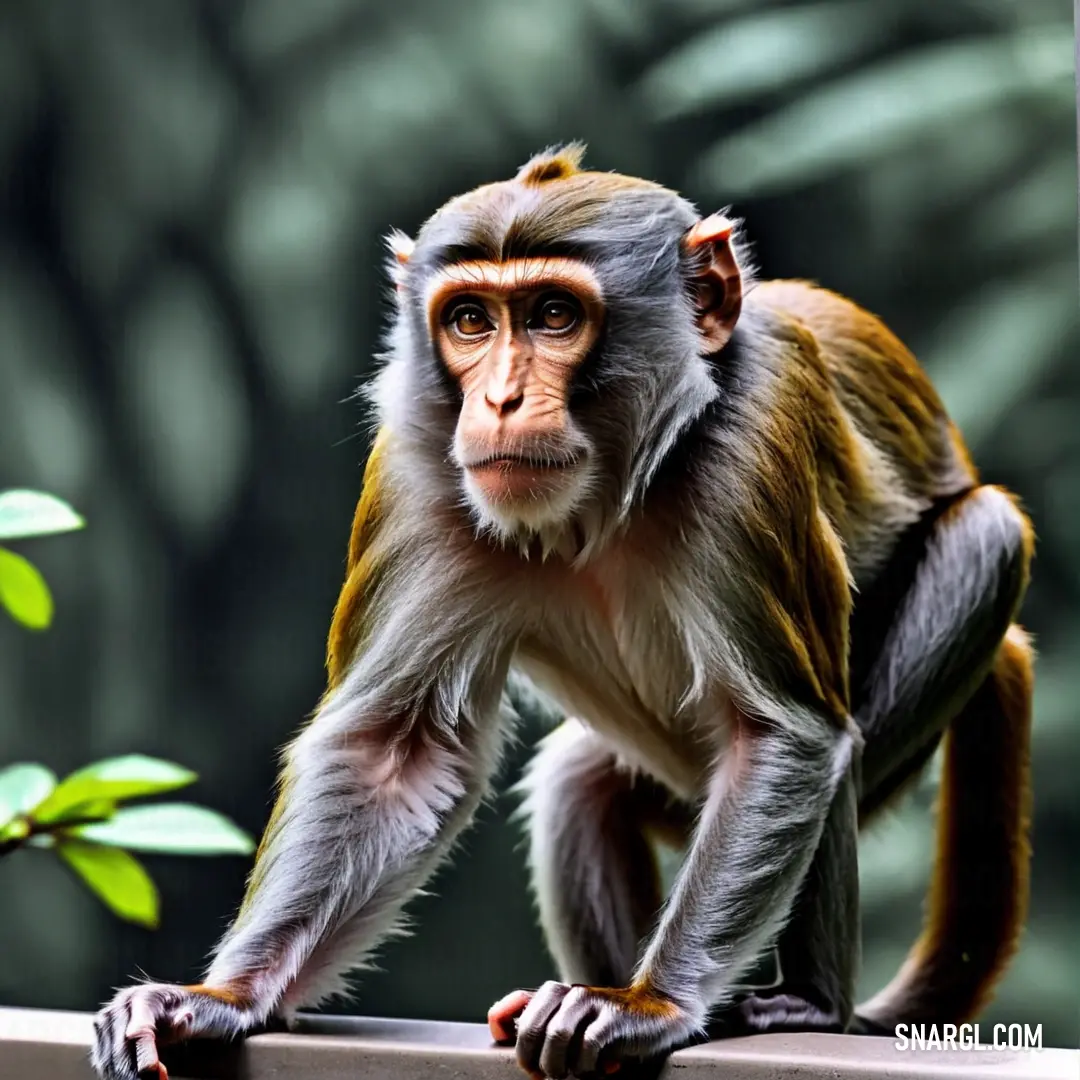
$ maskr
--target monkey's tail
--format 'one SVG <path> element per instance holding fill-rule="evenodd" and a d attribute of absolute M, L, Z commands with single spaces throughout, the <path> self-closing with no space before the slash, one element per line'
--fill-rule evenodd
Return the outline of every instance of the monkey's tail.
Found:
<path fill-rule="evenodd" d="M 1008 631 L 989 675 L 952 723 L 947 734 L 937 813 L 937 847 L 923 930 L 900 971 L 886 987 L 857 1010 L 855 1029 L 890 1034 L 898 1023 L 962 1023 L 976 1016 L 987 1004 L 1017 948 L 1026 916 L 1029 892 L 1030 758 L 1033 676 L 1033 653 L 1027 634 L 1015 623 Z"/>

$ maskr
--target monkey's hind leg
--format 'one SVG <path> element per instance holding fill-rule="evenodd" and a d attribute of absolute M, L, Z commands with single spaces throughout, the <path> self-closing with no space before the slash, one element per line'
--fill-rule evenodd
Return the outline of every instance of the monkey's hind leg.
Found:
<path fill-rule="evenodd" d="M 1002 645 L 990 674 L 953 721 L 947 734 L 937 809 L 937 849 L 922 932 L 904 965 L 889 985 L 858 1009 L 861 1030 L 891 1033 L 897 1023 L 961 1023 L 972 1019 L 986 1006 L 1018 945 L 1026 915 L 1029 889 L 1030 753 L 1033 654 L 1024 631 L 1013 625 Z"/>
<path fill-rule="evenodd" d="M 864 822 L 919 774 L 952 721 L 939 817 L 940 850 L 927 928 L 907 965 L 890 987 L 859 1011 L 850 1030 L 882 1032 L 903 1021 L 959 1022 L 975 1013 L 988 996 L 1015 944 L 1027 889 L 1026 818 L 1017 808 L 1026 804 L 1030 681 L 1027 646 L 1016 628 L 1002 642 L 1026 589 L 1031 550 L 1030 527 L 1006 492 L 982 486 L 953 500 L 906 536 L 881 580 L 861 598 L 864 619 L 854 631 L 853 652 L 853 709 L 865 741 L 859 765 L 858 819 Z M 837 1021 L 850 1016 L 850 997 L 858 956 L 858 922 L 853 920 L 852 897 L 857 895 L 857 851 L 852 820 L 834 806 L 815 859 L 779 944 L 782 985 L 744 1000 L 721 1018 L 719 1031 L 837 1030 Z M 975 948 L 969 933 L 985 936 L 985 946 Z M 1001 679 L 1010 693 L 996 690 Z"/>
<path fill-rule="evenodd" d="M 642 938 L 648 934 L 662 901 L 661 884 L 650 830 L 678 845 L 684 842 L 692 821 L 692 811 L 656 782 L 622 767 L 611 747 L 577 720 L 570 719 L 546 738 L 520 786 L 527 796 L 523 807 L 530 823 L 530 872 L 546 940 L 562 981 L 593 986 L 624 986 L 631 980 Z M 521 992 L 504 997 L 489 1013 L 489 1023 L 497 1040 L 512 1041 L 512 1020 L 529 998 Z"/>

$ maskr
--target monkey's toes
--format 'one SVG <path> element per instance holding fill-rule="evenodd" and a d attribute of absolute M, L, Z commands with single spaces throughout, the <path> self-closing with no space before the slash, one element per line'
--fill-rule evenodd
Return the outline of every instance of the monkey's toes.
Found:
<path fill-rule="evenodd" d="M 516 1039 L 516 1021 L 533 997 L 533 991 L 517 990 L 508 994 L 490 1007 L 487 1016 L 488 1024 L 494 1041 L 499 1044 L 512 1045 Z"/>

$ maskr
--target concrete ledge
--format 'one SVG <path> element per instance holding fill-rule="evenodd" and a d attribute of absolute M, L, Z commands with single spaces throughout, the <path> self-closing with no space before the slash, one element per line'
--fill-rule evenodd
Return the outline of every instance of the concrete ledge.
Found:
<path fill-rule="evenodd" d="M 191 1053 L 166 1057 L 171 1080 L 308 1080 L 439 1080 L 517 1080 L 520 1076 L 509 1050 L 492 1047 L 484 1025 L 419 1021 L 329 1017 L 306 1020 L 302 1034 L 263 1034 L 227 1050 L 209 1043 Z M 909 1078 L 963 1078 L 967 1080 L 1076 1080 L 1080 1075 L 1080 1051 L 1049 1049 L 1038 1051 L 897 1051 L 891 1039 L 823 1035 L 772 1035 L 715 1042 L 674 1054 L 665 1075 L 673 1080 L 774 1080 L 796 1077 L 806 1080 L 905 1080 Z M 87 1058 L 92 1032 L 90 1014 L 0 1008 L 0 1079 L 14 1080 L 92 1080 Z"/>

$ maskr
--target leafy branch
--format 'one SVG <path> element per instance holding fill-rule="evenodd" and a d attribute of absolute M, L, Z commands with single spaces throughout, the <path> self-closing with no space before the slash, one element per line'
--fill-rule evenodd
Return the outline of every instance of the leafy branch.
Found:
<path fill-rule="evenodd" d="M 198 778 L 194 772 L 167 761 L 141 755 L 109 758 L 81 768 L 60 781 L 45 765 L 19 762 L 0 770 L 0 859 L 21 848 L 51 848 L 110 910 L 123 919 L 151 928 L 158 926 L 160 905 L 156 885 L 131 851 L 197 855 L 249 855 L 255 847 L 251 838 L 228 818 L 205 807 L 184 803 L 164 803 L 123 806 L 128 801 L 169 792 L 190 785 Z M 0 492 L 0 540 L 53 534 L 83 528 L 84 520 L 63 501 L 45 493 L 22 489 Z M 39 571 L 26 559 L 0 546 L 0 601 L 16 621 L 31 629 L 45 629 L 52 621 L 53 603 L 49 588 Z"/>
<path fill-rule="evenodd" d="M 14 764 L 0 771 L 0 858 L 22 847 L 52 848 L 101 900 L 120 917 L 151 928 L 158 925 L 159 899 L 151 877 L 129 851 L 195 855 L 248 855 L 255 849 L 252 839 L 229 819 L 205 807 L 184 803 L 161 803 L 127 807 L 120 804 L 132 799 L 160 794 L 189 785 L 197 779 L 197 774 L 172 763 L 139 754 L 106 759 L 77 770 L 59 782 L 52 772 L 40 764 Z"/>

